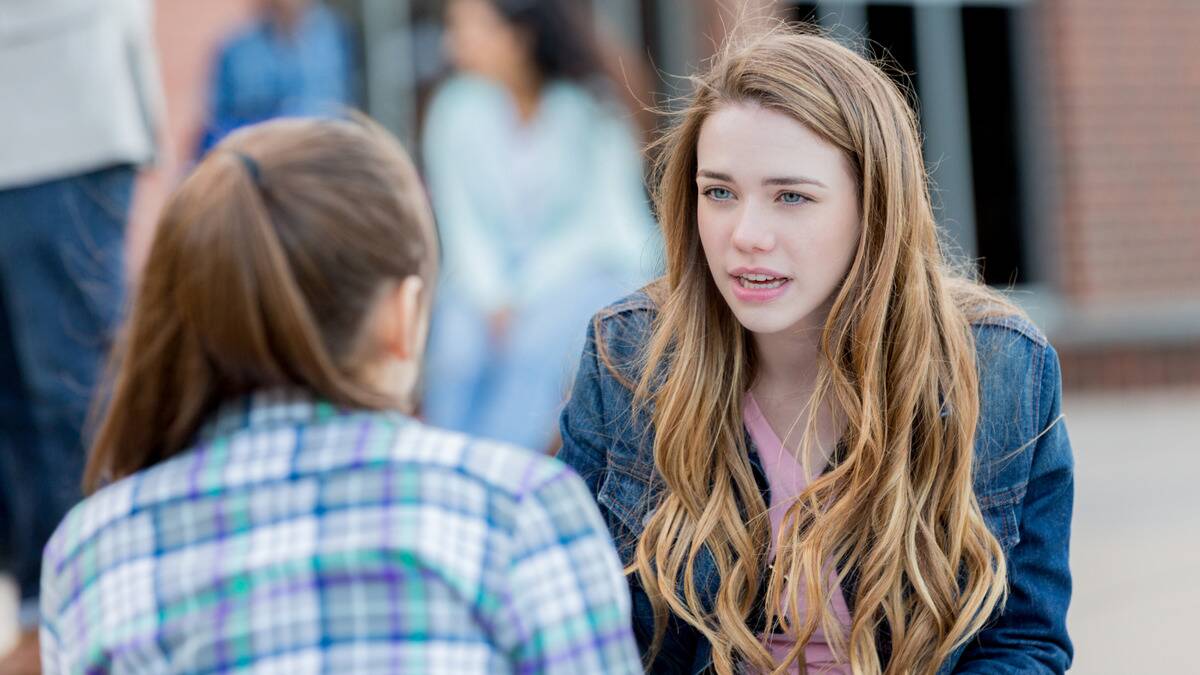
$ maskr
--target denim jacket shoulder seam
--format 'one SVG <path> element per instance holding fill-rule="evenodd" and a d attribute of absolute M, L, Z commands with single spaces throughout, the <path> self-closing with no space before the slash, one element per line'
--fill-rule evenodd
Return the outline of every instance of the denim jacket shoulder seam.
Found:
<path fill-rule="evenodd" d="M 618 315 L 638 311 L 652 311 L 656 309 L 655 304 L 641 291 L 621 299 L 598 311 L 596 317 L 602 322 Z"/>
<path fill-rule="evenodd" d="M 1041 431 L 1041 427 L 1044 422 L 1042 411 L 1042 397 L 1044 393 L 1044 384 L 1047 348 L 1043 347 L 1039 352 L 1037 356 L 1037 374 L 1036 379 L 1033 385 L 1034 390 L 1033 395 L 1033 406 L 1031 411 L 1032 425 L 1032 438 L 1036 438 Z"/>
<path fill-rule="evenodd" d="M 1028 339 L 1040 347 L 1044 348 L 1049 346 L 1049 341 L 1042 331 L 1029 320 L 1015 314 L 1006 314 L 1008 315 L 985 317 L 972 322 L 972 327 L 993 327 L 1012 331 Z"/>

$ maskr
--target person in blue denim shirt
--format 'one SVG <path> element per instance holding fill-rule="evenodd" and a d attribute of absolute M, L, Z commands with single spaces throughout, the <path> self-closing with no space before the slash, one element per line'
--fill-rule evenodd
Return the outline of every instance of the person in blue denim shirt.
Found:
<path fill-rule="evenodd" d="M 200 141 L 198 154 L 202 155 L 234 129 L 277 117 L 339 117 L 344 107 L 352 104 L 350 39 L 346 27 L 332 11 L 317 0 L 260 0 L 261 16 L 251 26 L 235 35 L 221 48 L 214 65 L 211 79 L 208 121 Z"/>
<path fill-rule="evenodd" d="M 779 29 L 729 43 L 700 78 L 689 103 L 661 142 L 656 200 L 667 251 L 667 275 L 594 316 L 571 399 L 561 416 L 562 460 L 581 474 L 599 503 L 627 568 L 634 601 L 634 629 L 649 672 L 1061 673 L 1072 663 L 1066 618 L 1071 589 L 1068 552 L 1073 493 L 1073 458 L 1060 408 L 1061 380 L 1057 355 L 1040 331 L 1002 296 L 950 269 L 941 254 L 915 118 L 900 89 L 877 66 L 827 38 Z"/>

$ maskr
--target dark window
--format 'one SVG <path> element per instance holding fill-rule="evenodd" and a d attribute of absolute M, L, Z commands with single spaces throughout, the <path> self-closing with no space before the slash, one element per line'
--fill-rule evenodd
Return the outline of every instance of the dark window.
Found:
<path fill-rule="evenodd" d="M 1004 285 L 1030 281 L 1022 227 L 1025 206 L 1020 177 L 1022 165 L 1018 132 L 1019 112 L 1016 105 L 1012 30 L 1014 10 L 1003 7 L 968 6 L 962 9 L 963 36 L 967 82 L 977 242 L 976 256 L 981 258 L 984 278 L 989 284 Z"/>
<path fill-rule="evenodd" d="M 917 61 L 915 41 L 914 12 L 912 5 L 880 4 L 867 6 L 868 54 L 882 64 L 890 76 L 905 90 L 910 102 L 915 102 L 919 86 L 919 74 L 916 67 Z"/>

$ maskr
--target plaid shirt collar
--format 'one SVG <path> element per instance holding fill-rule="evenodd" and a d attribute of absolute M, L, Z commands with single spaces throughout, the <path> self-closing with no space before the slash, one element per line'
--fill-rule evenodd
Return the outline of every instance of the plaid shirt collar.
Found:
<path fill-rule="evenodd" d="M 210 441 L 252 427 L 300 425 L 312 425 L 353 412 L 353 409 L 334 404 L 306 389 L 296 386 L 275 386 L 258 389 L 246 394 L 229 399 L 220 404 L 215 412 L 199 427 L 195 437 L 198 442 Z M 397 410 L 388 412 L 399 419 L 412 419 Z"/>

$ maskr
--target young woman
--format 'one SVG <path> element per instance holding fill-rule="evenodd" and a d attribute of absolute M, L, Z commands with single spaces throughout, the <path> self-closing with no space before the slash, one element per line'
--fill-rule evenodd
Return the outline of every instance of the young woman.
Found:
<path fill-rule="evenodd" d="M 657 260 L 651 215 L 643 186 L 643 165 L 629 117 L 607 93 L 600 65 L 574 0 L 451 0 L 447 6 L 447 47 L 458 72 L 438 91 L 427 115 L 424 146 L 427 175 L 445 249 L 442 293 L 434 319 L 424 413 L 436 424 L 539 449 L 550 447 L 587 317 L 612 299 L 643 286 Z"/>
<path fill-rule="evenodd" d="M 428 428 L 404 414 L 422 352 L 437 254 L 431 215 L 409 158 L 386 133 L 365 122 L 292 120 L 247 127 L 217 146 L 176 193 L 165 209 L 116 362 L 115 381 L 85 475 L 90 497 L 68 515 L 47 546 L 42 585 L 42 658 L 46 672 L 214 672 L 349 673 L 637 672 L 640 668 L 630 627 L 628 594 L 608 533 L 581 483 L 562 464 L 534 453 Z"/>
<path fill-rule="evenodd" d="M 1063 672 L 1073 653 L 1064 625 L 1070 590 L 1068 544 L 1073 485 L 1071 448 L 1061 418 L 1058 358 L 1041 333 L 998 295 L 947 270 L 939 245 L 914 115 L 897 87 L 873 64 L 822 36 L 776 31 L 724 50 L 697 81 L 691 102 L 662 141 L 656 199 L 667 250 L 667 274 L 642 292 L 614 304 L 595 317 L 572 397 L 562 416 L 563 460 L 580 473 L 596 496 L 625 560 L 634 596 L 635 631 L 651 672 L 833 672 L 838 673 Z"/>

